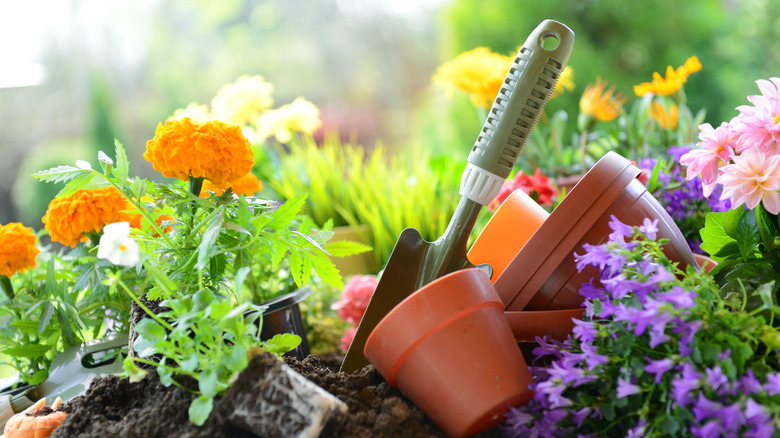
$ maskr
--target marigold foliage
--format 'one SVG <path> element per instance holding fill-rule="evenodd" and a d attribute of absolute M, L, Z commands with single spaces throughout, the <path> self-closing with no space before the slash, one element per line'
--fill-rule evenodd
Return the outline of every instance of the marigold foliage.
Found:
<path fill-rule="evenodd" d="M 23 272 L 30 268 L 33 268 L 37 266 L 36 257 L 39 252 L 36 243 L 37 239 L 31 228 L 25 227 L 20 223 L 10 223 L 6 225 L 0 225 L 0 275 L 8 277 L 12 276 L 15 272 Z"/>
<path fill-rule="evenodd" d="M 495 53 L 484 47 L 480 47 L 460 54 L 455 59 L 441 65 L 433 78 L 433 82 L 442 84 L 450 88 L 454 88 L 469 93 L 473 105 L 487 109 L 498 92 L 512 63 L 511 57 Z"/>
<path fill-rule="evenodd" d="M 652 82 L 647 82 L 634 86 L 634 91 L 637 96 L 641 97 L 648 93 L 659 95 L 669 96 L 677 92 L 687 80 L 688 76 L 693 73 L 701 70 L 702 66 L 696 55 L 687 59 L 685 64 L 679 67 L 675 70 L 671 66 L 667 66 L 666 77 L 662 77 L 659 73 L 654 72 Z"/>
<path fill-rule="evenodd" d="M 153 168 L 167 177 L 183 179 L 203 177 L 218 185 L 238 179 L 249 173 L 254 163 L 253 155 L 248 141 L 243 135 L 240 128 L 217 121 L 198 123 L 186 117 L 180 120 L 174 120 L 158 125 L 155 137 L 148 142 L 144 158 L 153 164 Z"/>
<path fill-rule="evenodd" d="M 95 232 L 100 232 L 105 225 L 116 222 L 128 221 L 128 214 L 122 212 L 128 209 L 128 203 L 122 194 L 113 187 L 106 187 L 95 189 L 81 189 L 69 196 L 53 199 L 50 203 L 47 211 L 42 220 L 52 240 L 74 248 L 78 242 L 88 240 L 84 233 Z"/>
<path fill-rule="evenodd" d="M 230 186 L 236 195 L 254 196 L 256 192 L 262 190 L 262 183 L 254 174 L 250 173 L 230 183 L 224 184 L 218 187 L 209 181 L 204 181 L 202 188 L 201 197 L 207 197 L 208 195 L 205 191 L 211 191 L 220 196 Z"/>

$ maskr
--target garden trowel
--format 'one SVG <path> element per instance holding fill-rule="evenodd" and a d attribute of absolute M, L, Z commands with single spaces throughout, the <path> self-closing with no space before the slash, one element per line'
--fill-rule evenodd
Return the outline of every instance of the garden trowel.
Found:
<path fill-rule="evenodd" d="M 530 35 L 517 54 L 495 99 L 482 129 L 468 157 L 468 163 L 462 175 L 460 189 L 461 199 L 443 235 L 434 242 L 424 241 L 417 230 L 408 227 L 401 233 L 357 330 L 354 338 L 341 366 L 341 371 L 351 373 L 369 364 L 364 355 L 365 341 L 382 318 L 404 299 L 422 286 L 450 272 L 474 266 L 466 258 L 467 242 L 481 207 L 490 203 L 499 192 L 515 163 L 554 88 L 571 52 L 575 35 L 567 26 L 552 20 L 544 20 Z M 479 268 L 490 270 L 485 264 Z"/>
<path fill-rule="evenodd" d="M 53 401 L 58 396 L 66 401 L 85 392 L 95 377 L 110 375 L 122 371 L 122 361 L 114 359 L 112 354 L 127 346 L 128 338 L 127 333 L 120 333 L 73 346 L 60 353 L 52 362 L 47 380 L 38 385 L 19 388 L 0 392 L 0 431 L 11 416 L 22 411 L 43 397 Z"/>

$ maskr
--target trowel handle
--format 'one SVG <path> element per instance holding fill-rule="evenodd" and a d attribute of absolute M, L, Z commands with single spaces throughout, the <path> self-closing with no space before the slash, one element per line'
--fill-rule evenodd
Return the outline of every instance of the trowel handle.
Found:
<path fill-rule="evenodd" d="M 575 34 L 565 25 L 553 20 L 545 20 L 532 32 L 519 51 L 495 99 L 481 131 L 470 153 L 467 166 L 462 176 L 460 194 L 482 205 L 488 205 L 499 192 L 503 183 L 510 173 L 532 129 L 538 120 L 547 101 L 552 93 L 571 52 Z"/>

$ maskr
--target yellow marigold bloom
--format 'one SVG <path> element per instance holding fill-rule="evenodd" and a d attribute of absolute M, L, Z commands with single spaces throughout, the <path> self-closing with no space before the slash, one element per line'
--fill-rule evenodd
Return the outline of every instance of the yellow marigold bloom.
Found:
<path fill-rule="evenodd" d="M 298 97 L 291 103 L 282 106 L 276 109 L 267 111 L 260 116 L 257 120 L 256 133 L 256 141 L 263 141 L 273 135 L 280 143 L 288 143 L 292 138 L 292 134 L 297 132 L 304 133 L 312 133 L 321 126 L 321 121 L 319 115 L 319 110 L 314 104 L 302 97 Z"/>
<path fill-rule="evenodd" d="M 570 91 L 574 89 L 575 85 L 573 79 L 573 69 L 567 65 L 562 72 L 552 93 L 550 98 L 553 98 L 562 93 L 566 91 Z"/>
<path fill-rule="evenodd" d="M 580 111 L 600 121 L 609 121 L 613 120 L 619 115 L 623 105 L 629 100 L 620 93 L 613 95 L 615 89 L 614 85 L 607 90 L 607 82 L 598 78 L 596 83 L 588 85 L 580 100 Z"/>
<path fill-rule="evenodd" d="M 158 125 L 155 137 L 147 143 L 144 158 L 153 164 L 154 169 L 160 172 L 165 176 L 184 180 L 202 177 L 218 184 L 235 180 L 249 173 L 254 163 L 254 159 L 249 142 L 243 135 L 240 127 L 228 125 L 218 121 L 197 123 L 186 117 L 184 119 L 171 121 Z"/>
<path fill-rule="evenodd" d="M 17 272 L 24 272 L 30 268 L 34 268 L 37 264 L 36 257 L 39 251 L 36 245 L 37 239 L 31 228 L 25 227 L 20 223 L 10 223 L 6 225 L 0 225 L 0 276 L 10 277 Z"/>
<path fill-rule="evenodd" d="M 122 214 L 123 210 L 127 210 L 129 204 L 120 192 L 111 186 L 97 189 L 82 189 L 67 197 L 56 198 L 51 201 L 47 211 L 42 220 L 52 240 L 74 248 L 78 242 L 88 240 L 84 233 L 93 232 L 100 232 L 105 225 L 126 220 L 127 214 Z"/>
<path fill-rule="evenodd" d="M 653 100 L 650 114 L 659 124 L 664 129 L 676 130 L 679 115 L 679 111 L 676 105 L 672 104 L 668 112 L 666 110 L 663 106 L 654 100 Z"/>
<path fill-rule="evenodd" d="M 205 198 L 209 196 L 205 191 L 211 191 L 220 196 L 228 187 L 232 187 L 233 191 L 236 195 L 252 196 L 258 191 L 262 190 L 262 183 L 252 172 L 236 180 L 231 183 L 225 184 L 218 187 L 214 185 L 211 181 L 207 180 L 203 181 L 202 191 L 200 196 Z"/>
<path fill-rule="evenodd" d="M 187 107 L 178 109 L 167 119 L 167 121 L 180 120 L 187 117 L 196 122 L 201 123 L 216 119 L 211 113 L 208 105 L 194 103 L 190 103 Z"/>
<path fill-rule="evenodd" d="M 261 113 L 273 106 L 273 85 L 265 81 L 261 75 L 249 76 L 244 74 L 233 83 L 223 86 L 211 102 L 211 107 L 214 118 L 229 124 L 242 126 L 254 122 Z"/>
<path fill-rule="evenodd" d="M 480 47 L 460 54 L 454 59 L 443 64 L 439 67 L 433 78 L 433 82 L 443 84 L 450 89 L 456 88 L 469 94 L 473 105 L 487 109 L 497 94 L 512 63 L 513 58 L 495 53 L 484 47 Z"/>
<path fill-rule="evenodd" d="M 654 71 L 652 82 L 647 82 L 634 86 L 634 91 L 637 96 L 641 97 L 648 93 L 652 93 L 658 95 L 670 96 L 679 90 L 686 81 L 689 75 L 700 70 L 702 66 L 696 55 L 687 59 L 685 64 L 675 70 L 670 66 L 667 67 L 665 79 L 658 73 Z"/>

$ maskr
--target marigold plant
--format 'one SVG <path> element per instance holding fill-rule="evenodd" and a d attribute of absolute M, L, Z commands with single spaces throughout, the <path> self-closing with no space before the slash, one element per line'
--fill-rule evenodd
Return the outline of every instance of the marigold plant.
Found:
<path fill-rule="evenodd" d="M 696 56 L 692 56 L 686 60 L 685 64 L 675 69 L 671 66 L 667 66 L 666 76 L 662 77 L 659 73 L 653 72 L 653 81 L 647 82 L 634 86 L 634 91 L 637 96 L 641 97 L 649 93 L 657 95 L 671 96 L 681 89 L 690 74 L 701 70 L 702 66 L 700 62 Z"/>
<path fill-rule="evenodd" d="M 614 86 L 608 88 L 607 82 L 598 77 L 597 83 L 588 85 L 580 100 L 580 108 L 582 113 L 598 121 L 611 121 L 619 116 L 623 106 L 627 102 L 627 98 L 620 93 L 616 95 Z"/>
<path fill-rule="evenodd" d="M 434 76 L 433 81 L 468 93 L 474 106 L 481 107 L 487 109 L 498 92 L 512 63 L 511 57 L 495 53 L 484 47 L 479 47 L 459 55 L 454 59 L 441 65 Z"/>
<path fill-rule="evenodd" d="M 154 169 L 160 172 L 166 177 L 177 178 L 185 181 L 189 178 L 205 178 L 217 185 L 233 181 L 246 175 L 252 168 L 254 160 L 249 141 L 243 135 L 240 128 L 217 121 L 198 123 L 186 117 L 180 120 L 169 121 L 164 124 L 159 124 L 154 138 L 148 142 L 144 158 L 153 164 Z"/>
<path fill-rule="evenodd" d="M 52 240 L 74 248 L 78 242 L 88 240 L 86 234 L 92 232 L 99 233 L 105 225 L 126 220 L 128 215 L 122 212 L 128 209 L 128 202 L 120 192 L 111 186 L 97 189 L 81 189 L 69 196 L 56 198 L 51 201 L 47 211 L 42 220 Z"/>
<path fill-rule="evenodd" d="M 211 191 L 218 195 L 222 195 L 227 188 L 230 187 L 236 195 L 253 196 L 259 191 L 262 190 L 262 183 L 252 172 L 236 180 L 231 183 L 224 184 L 220 186 L 216 186 L 209 181 L 204 181 L 200 197 L 208 197 L 207 191 Z"/>
<path fill-rule="evenodd" d="M 10 277 L 17 272 L 25 272 L 28 268 L 33 268 L 37 265 L 36 258 L 39 252 L 36 245 L 37 239 L 31 228 L 25 227 L 20 223 L 10 223 L 6 225 L 0 225 L 0 276 Z"/>

